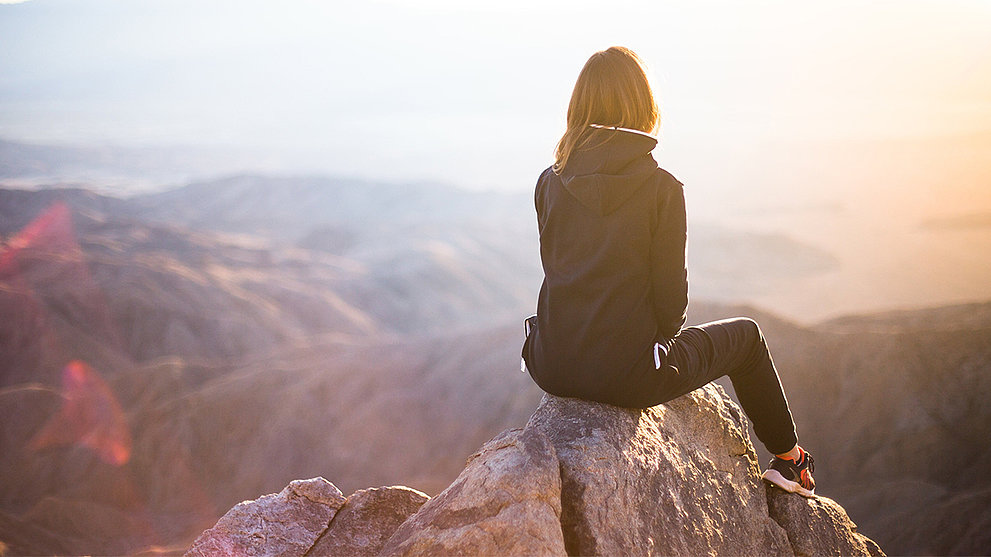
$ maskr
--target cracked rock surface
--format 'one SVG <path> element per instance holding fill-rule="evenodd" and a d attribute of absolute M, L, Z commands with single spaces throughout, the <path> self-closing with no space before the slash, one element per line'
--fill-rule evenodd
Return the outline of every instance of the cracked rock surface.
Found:
<path fill-rule="evenodd" d="M 874 541 L 856 531 L 856 525 L 852 522 L 843 508 L 833 500 L 822 497 L 807 499 L 790 495 L 781 490 L 766 486 L 768 504 L 771 516 L 786 530 L 795 554 L 801 556 L 844 555 L 865 555 L 880 556 L 885 554 Z"/>
<path fill-rule="evenodd" d="M 875 543 L 858 532 L 840 505 L 826 498 L 809 500 L 766 487 L 760 480 L 755 451 L 746 434 L 746 422 L 742 412 L 718 385 L 709 385 L 668 403 L 644 410 L 625 409 L 597 403 L 546 395 L 524 428 L 505 431 L 481 447 L 452 485 L 432 499 L 406 487 L 358 491 L 346 500 L 334 499 L 332 512 L 312 517 L 295 516 L 301 523 L 298 543 L 290 544 L 286 537 L 292 517 L 275 518 L 271 511 L 250 511 L 251 505 L 276 508 L 267 498 L 286 498 L 287 491 L 236 506 L 195 543 L 189 554 L 231 554 L 225 535 L 237 541 L 237 553 L 251 555 L 761 555 L 885 555 Z M 255 517 L 265 515 L 273 531 L 259 531 Z M 282 503 L 280 509 L 295 512 L 296 507 Z"/>
<path fill-rule="evenodd" d="M 538 431 L 508 430 L 490 441 L 471 457 L 466 468 L 447 489 L 427 503 L 395 532 L 382 551 L 383 555 L 424 555 L 447 554 L 470 555 L 562 555 L 565 551 L 560 522 L 561 513 L 560 478 L 554 448 L 549 439 Z"/>
<path fill-rule="evenodd" d="M 322 556 L 372 556 L 377 555 L 389 537 L 405 520 L 415 513 L 430 498 L 422 492 L 402 486 L 362 489 L 349 496 L 345 504 L 335 515 L 327 529 L 308 554 L 313 557 Z"/>
<path fill-rule="evenodd" d="M 330 520 L 345 503 L 345 499 L 338 488 L 323 478 L 314 478 L 307 480 L 295 480 L 279 493 L 266 495 L 256 500 L 239 503 L 225 514 L 216 525 L 199 536 L 187 552 L 186 556 L 279 556 L 304 555 L 326 529 Z"/>
<path fill-rule="evenodd" d="M 562 526 L 568 553 L 584 555 L 782 555 L 791 553 L 786 533 L 769 516 L 752 446 L 746 436 L 742 413 L 715 385 L 698 390 L 669 403 L 641 411 L 576 400 L 545 396 L 526 428 L 545 432 L 553 441 L 560 462 L 563 509 Z"/>

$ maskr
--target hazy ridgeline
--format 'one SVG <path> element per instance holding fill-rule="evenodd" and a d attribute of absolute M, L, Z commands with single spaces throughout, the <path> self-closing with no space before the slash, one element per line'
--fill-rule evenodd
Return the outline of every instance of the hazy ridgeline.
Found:
<path fill-rule="evenodd" d="M 0 440 L 0 539 L 16 552 L 129 553 L 153 546 L 182 547 L 237 501 L 280 490 L 289 480 L 322 475 L 345 490 L 402 483 L 434 494 L 451 482 L 471 452 L 502 429 L 523 425 L 541 394 L 518 368 L 522 317 L 532 310 L 541 275 L 531 194 L 471 192 L 442 186 L 379 183 L 311 176 L 240 175 L 124 198 L 107 197 L 85 188 L 0 190 Z M 831 218 L 838 229 L 851 215 L 825 207 L 804 216 L 786 211 L 768 218 L 808 221 L 791 235 L 750 226 L 692 223 L 690 254 L 693 322 L 736 314 L 752 315 L 762 322 L 794 409 L 804 444 L 818 456 L 821 493 L 839 498 L 862 529 L 891 553 L 980 553 L 989 547 L 991 486 L 982 471 L 991 461 L 987 445 L 991 367 L 991 305 L 984 303 L 891 313 L 905 280 L 918 276 L 916 266 L 889 281 L 893 294 L 863 282 L 849 255 L 813 240 L 829 232 L 815 227 Z M 921 261 L 987 241 L 988 229 L 969 225 L 961 231 L 937 222 L 907 235 L 883 229 L 867 242 L 909 243 Z M 807 324 L 838 311 L 829 302 L 847 295 L 863 298 L 868 287 L 876 289 L 871 315 Z M 952 289 L 917 283 L 917 304 L 954 299 Z M 789 319 L 712 302 L 758 302 L 775 313 L 783 307 Z M 986 269 L 991 252 L 967 251 L 975 269 Z M 836 242 L 849 242 L 858 229 L 845 229 Z"/>

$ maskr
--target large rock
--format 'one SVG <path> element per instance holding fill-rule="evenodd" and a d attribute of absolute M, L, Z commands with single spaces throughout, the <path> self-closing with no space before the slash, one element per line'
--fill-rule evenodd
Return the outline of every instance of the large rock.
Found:
<path fill-rule="evenodd" d="M 866 555 L 879 556 L 884 554 L 874 541 L 857 532 L 857 527 L 850 519 L 844 509 L 833 500 L 823 497 L 812 499 L 797 497 L 767 485 L 767 500 L 771 517 L 786 530 L 794 552 L 796 556 L 853 555 Z"/>
<path fill-rule="evenodd" d="M 403 524 L 388 541 L 382 555 L 565 555 L 565 548 L 561 527 L 561 486 L 555 450 L 549 439 L 538 431 L 508 430 L 487 443 L 469 459 L 468 466 L 448 488 L 423 506 L 419 512 Z"/>
<path fill-rule="evenodd" d="M 322 478 L 293 481 L 279 493 L 264 496 L 256 500 L 239 503 L 224 515 L 214 527 L 204 532 L 194 543 L 185 555 L 190 557 L 239 556 L 303 556 L 313 545 L 345 502 L 343 495 L 333 484 Z"/>
<path fill-rule="evenodd" d="M 562 479 L 563 530 L 569 554 L 588 555 L 779 555 L 792 553 L 785 533 L 769 516 L 753 449 L 746 435 L 743 414 L 718 387 L 713 384 L 669 403 L 640 411 L 572 399 L 546 396 L 526 427 L 545 432 L 553 441 L 560 463 Z"/>
<path fill-rule="evenodd" d="M 354 493 L 309 554 L 313 555 L 722 555 L 885 555 L 873 541 L 861 535 L 840 506 L 826 498 L 810 500 L 768 488 L 761 483 L 754 449 L 747 436 L 745 416 L 719 386 L 710 385 L 671 402 L 642 411 L 546 395 L 524 429 L 506 430 L 471 456 L 465 469 L 447 489 L 428 501 L 413 492 L 365 490 Z M 309 535 L 291 547 L 295 550 L 316 541 Z M 256 548 L 239 544 L 244 554 L 263 554 Z M 232 530 L 219 524 L 213 529 L 231 534 Z M 215 539 L 213 547 L 230 547 Z"/>
<path fill-rule="evenodd" d="M 373 556 L 378 554 L 384 544 L 397 528 L 420 508 L 430 498 L 422 492 L 403 486 L 393 486 L 360 490 L 350 495 L 342 508 L 337 512 L 330 525 L 314 546 L 308 555 L 315 557 L 322 556 Z"/>

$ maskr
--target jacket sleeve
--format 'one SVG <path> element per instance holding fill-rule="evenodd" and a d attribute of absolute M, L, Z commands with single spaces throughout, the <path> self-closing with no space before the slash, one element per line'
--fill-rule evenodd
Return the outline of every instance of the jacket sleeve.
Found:
<path fill-rule="evenodd" d="M 666 338 L 671 338 L 677 334 L 685 324 L 688 304 L 688 277 L 686 260 L 687 224 L 683 185 L 673 178 L 672 183 L 663 188 L 659 195 L 658 203 L 659 219 L 652 239 L 651 254 L 651 281 L 653 309 L 658 328 L 658 332 Z"/>
<path fill-rule="evenodd" d="M 546 182 L 552 170 L 549 168 L 542 172 L 537 181 L 534 193 L 534 204 L 537 216 L 538 231 L 542 232 L 546 218 L 545 203 L 546 192 L 547 186 Z"/>

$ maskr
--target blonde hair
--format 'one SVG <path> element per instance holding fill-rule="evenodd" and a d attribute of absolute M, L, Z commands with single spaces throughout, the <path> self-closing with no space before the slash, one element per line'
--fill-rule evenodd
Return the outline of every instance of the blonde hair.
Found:
<path fill-rule="evenodd" d="M 567 115 L 567 129 L 556 147 L 553 171 L 559 175 L 575 150 L 590 147 L 590 140 L 601 127 L 632 129 L 651 134 L 659 127 L 659 111 L 649 82 L 644 64 L 633 51 L 625 47 L 613 46 L 590 57 L 578 76 L 569 105 Z"/>

